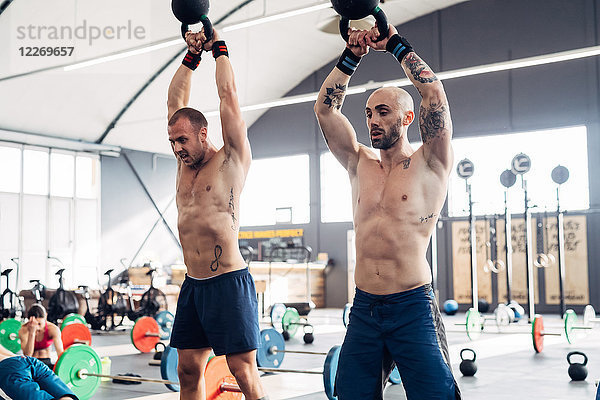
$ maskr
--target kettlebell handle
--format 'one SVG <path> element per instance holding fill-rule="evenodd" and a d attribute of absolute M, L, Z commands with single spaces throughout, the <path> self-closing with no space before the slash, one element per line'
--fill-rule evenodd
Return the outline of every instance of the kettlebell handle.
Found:
<path fill-rule="evenodd" d="M 461 350 L 460 355 L 461 360 L 465 361 L 465 357 L 464 359 L 463 354 L 466 350 L 467 351 L 471 352 L 473 356 L 471 361 L 473 361 L 473 363 L 476 359 L 476 355 L 475 351 L 469 348 L 465 348 Z"/>
<path fill-rule="evenodd" d="M 207 42 L 211 40 L 213 36 L 213 29 L 212 24 L 209 19 L 206 15 L 202 15 L 200 21 L 202 24 L 204 28 L 204 32 Z M 182 23 L 181 28 L 181 33 L 184 40 L 185 40 L 185 34 L 188 30 L 189 32 L 189 27 L 187 23 Z"/>
<path fill-rule="evenodd" d="M 379 31 L 379 35 L 376 41 L 379 41 L 383 39 L 388 37 L 389 32 L 387 18 L 385 14 L 381 8 L 378 6 L 371 11 L 371 13 L 375 18 Z M 349 36 L 348 31 L 350 27 L 350 21 L 347 17 L 341 16 L 339 25 L 340 33 L 344 41 L 348 42 Z"/>
<path fill-rule="evenodd" d="M 566 357 L 569 364 L 569 365 L 573 365 L 575 364 L 571 362 L 570 358 L 575 355 L 579 355 L 583 356 L 584 360 L 582 364 L 583 365 L 585 366 L 586 365 L 588 361 L 588 357 L 583 352 L 577 351 L 572 351 L 567 354 L 567 357 Z M 580 363 L 575 363 L 578 364 Z"/>

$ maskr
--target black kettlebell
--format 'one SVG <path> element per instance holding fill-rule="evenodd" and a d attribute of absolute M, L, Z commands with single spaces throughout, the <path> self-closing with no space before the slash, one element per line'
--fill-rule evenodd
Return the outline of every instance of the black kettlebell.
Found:
<path fill-rule="evenodd" d="M 306 344 L 310 344 L 314 342 L 314 327 L 311 325 L 305 325 L 303 329 L 304 330 L 304 334 L 303 339 L 305 343 Z"/>
<path fill-rule="evenodd" d="M 473 350 L 469 348 L 461 349 L 460 356 L 462 361 L 461 362 L 459 368 L 463 376 L 474 376 L 477 371 L 477 366 L 475 362 L 476 354 Z M 470 351 L 473 355 L 472 359 L 465 359 L 462 354 L 466 351 Z"/>
<path fill-rule="evenodd" d="M 576 351 L 572 351 L 567 354 L 567 359 L 569 366 L 568 373 L 572 380 L 577 381 L 581 381 L 586 379 L 588 373 L 586 365 L 588 361 L 587 356 L 582 352 Z M 581 355 L 584 359 L 583 363 L 574 363 L 569 359 L 574 355 Z"/>
<path fill-rule="evenodd" d="M 380 33 L 377 41 L 381 40 L 387 37 L 389 33 L 387 18 L 383 11 L 379 7 L 379 0 L 332 0 L 333 9 L 341 16 L 339 27 L 342 38 L 347 42 L 349 38 L 348 31 L 350 24 L 350 20 L 357 20 L 362 19 L 370 15 L 374 16 Z"/>
<path fill-rule="evenodd" d="M 156 360 L 161 360 L 163 352 L 166 348 L 165 344 L 161 342 L 157 342 L 155 346 L 155 354 L 153 355 L 153 359 Z M 162 349 L 159 350 L 159 346 L 160 348 L 162 345 Z"/>
<path fill-rule="evenodd" d="M 175 16 L 182 24 L 181 29 L 182 35 L 185 40 L 185 34 L 189 29 L 188 25 L 196 24 L 200 22 L 203 24 L 205 36 L 208 42 L 212 38 L 213 34 L 212 24 L 207 16 L 209 9 L 209 0 L 172 0 L 172 11 Z"/>
<path fill-rule="evenodd" d="M 290 339 L 290 335 L 289 331 L 285 330 L 282 333 L 282 335 L 285 341 L 288 341 Z"/>

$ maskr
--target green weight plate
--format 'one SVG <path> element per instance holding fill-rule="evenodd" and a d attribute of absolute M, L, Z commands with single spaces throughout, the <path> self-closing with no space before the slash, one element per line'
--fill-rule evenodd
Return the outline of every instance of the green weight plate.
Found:
<path fill-rule="evenodd" d="M 300 317 L 298 311 L 294 308 L 288 307 L 282 318 L 282 330 L 287 331 L 292 338 L 296 333 L 299 327 L 298 322 L 300 322 Z"/>
<path fill-rule="evenodd" d="M 324 386 L 324 390 L 326 395 L 329 400 L 335 400 L 338 398 L 334 394 L 334 390 L 335 386 L 336 376 L 338 368 L 339 357 L 341 346 L 333 346 L 329 351 L 327 355 L 325 360 L 323 374 Z"/>
<path fill-rule="evenodd" d="M 466 332 L 470 340 L 474 340 L 478 339 L 481 335 L 483 324 L 483 320 L 479 312 L 471 308 L 467 311 L 466 316 Z"/>
<path fill-rule="evenodd" d="M 568 343 L 572 344 L 584 334 L 581 334 L 587 330 L 578 330 L 581 331 L 576 333 L 573 327 L 577 325 L 577 321 L 578 319 L 576 313 L 572 310 L 568 309 L 564 316 L 564 327 L 565 333 Z"/>
<path fill-rule="evenodd" d="M 65 317 L 62 322 L 60 327 L 61 331 L 68 325 L 72 323 L 79 323 L 86 324 L 86 321 L 84 317 L 79 314 L 75 313 L 71 313 L 66 316 Z"/>
<path fill-rule="evenodd" d="M 86 345 L 73 345 L 64 351 L 54 367 L 54 372 L 73 392 L 80 400 L 86 400 L 92 397 L 100 385 L 100 377 L 81 375 L 80 377 L 79 371 L 84 371 L 89 373 L 98 374 L 102 373 L 101 359 L 92 348 Z"/>
<path fill-rule="evenodd" d="M 8 319 L 0 323 L 0 344 L 12 352 L 15 353 L 21 350 L 21 341 L 18 335 L 18 333 L 22 325 L 21 322 L 15 319 Z"/>

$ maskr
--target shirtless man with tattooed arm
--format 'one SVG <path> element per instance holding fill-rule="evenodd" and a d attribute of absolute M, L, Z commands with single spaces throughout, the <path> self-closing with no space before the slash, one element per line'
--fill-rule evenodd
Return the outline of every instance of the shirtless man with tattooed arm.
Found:
<path fill-rule="evenodd" d="M 187 271 L 187 275 L 180 291 L 170 345 L 179 350 L 178 372 L 182 399 L 205 399 L 204 371 L 212 348 L 216 355 L 225 355 L 230 369 L 246 398 L 250 400 L 267 399 L 260 381 L 256 363 L 256 350 L 260 344 L 256 293 L 255 286 L 238 248 L 239 214 L 239 200 L 251 162 L 251 152 L 246 129 L 239 106 L 233 72 L 225 42 L 220 40 L 215 29 L 213 38 L 207 42 L 202 31 L 198 33 L 186 32 L 188 53 L 172 79 L 168 92 L 168 137 L 177 160 L 176 201 L 178 210 L 178 229 Z M 224 145 L 219 150 L 209 141 L 207 121 L 201 112 L 188 107 L 193 72 L 200 62 L 202 50 L 211 51 L 216 63 L 216 84 L 220 102 L 220 115 Z"/>
<path fill-rule="evenodd" d="M 444 328 L 431 285 L 431 273 L 426 257 L 426 249 L 446 196 L 448 178 L 453 162 L 451 145 L 452 127 L 448 103 L 442 84 L 429 67 L 414 51 L 406 39 L 398 35 L 396 29 L 390 25 L 388 37 L 375 43 L 379 31 L 351 31 L 348 43 L 337 65 L 323 83 L 315 105 L 315 112 L 329 149 L 348 172 L 351 184 L 356 242 L 356 292 L 344 341 L 340 355 L 336 386 L 339 399 L 381 399 L 384 384 L 394 361 L 398 367 L 408 398 L 423 399 L 460 399 L 460 392 L 452 375 Z M 406 75 L 421 94 L 419 124 L 423 145 L 414 150 L 408 142 L 407 131 L 415 116 L 412 98 L 405 90 L 395 87 L 384 87 L 373 92 L 367 100 L 365 112 L 372 147 L 380 150 L 380 156 L 357 141 L 356 133 L 341 109 L 350 77 L 370 48 L 391 53 L 399 62 Z"/>

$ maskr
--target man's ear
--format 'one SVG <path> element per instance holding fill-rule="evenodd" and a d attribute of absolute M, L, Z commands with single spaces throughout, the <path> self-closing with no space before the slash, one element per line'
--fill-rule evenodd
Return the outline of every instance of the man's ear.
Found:
<path fill-rule="evenodd" d="M 200 140 L 205 141 L 206 141 L 207 137 L 207 127 L 202 127 L 199 132 L 199 134 Z"/>
<path fill-rule="evenodd" d="M 409 125 L 414 121 L 414 117 L 415 115 L 413 111 L 407 111 L 403 119 L 403 124 L 408 126 Z"/>

